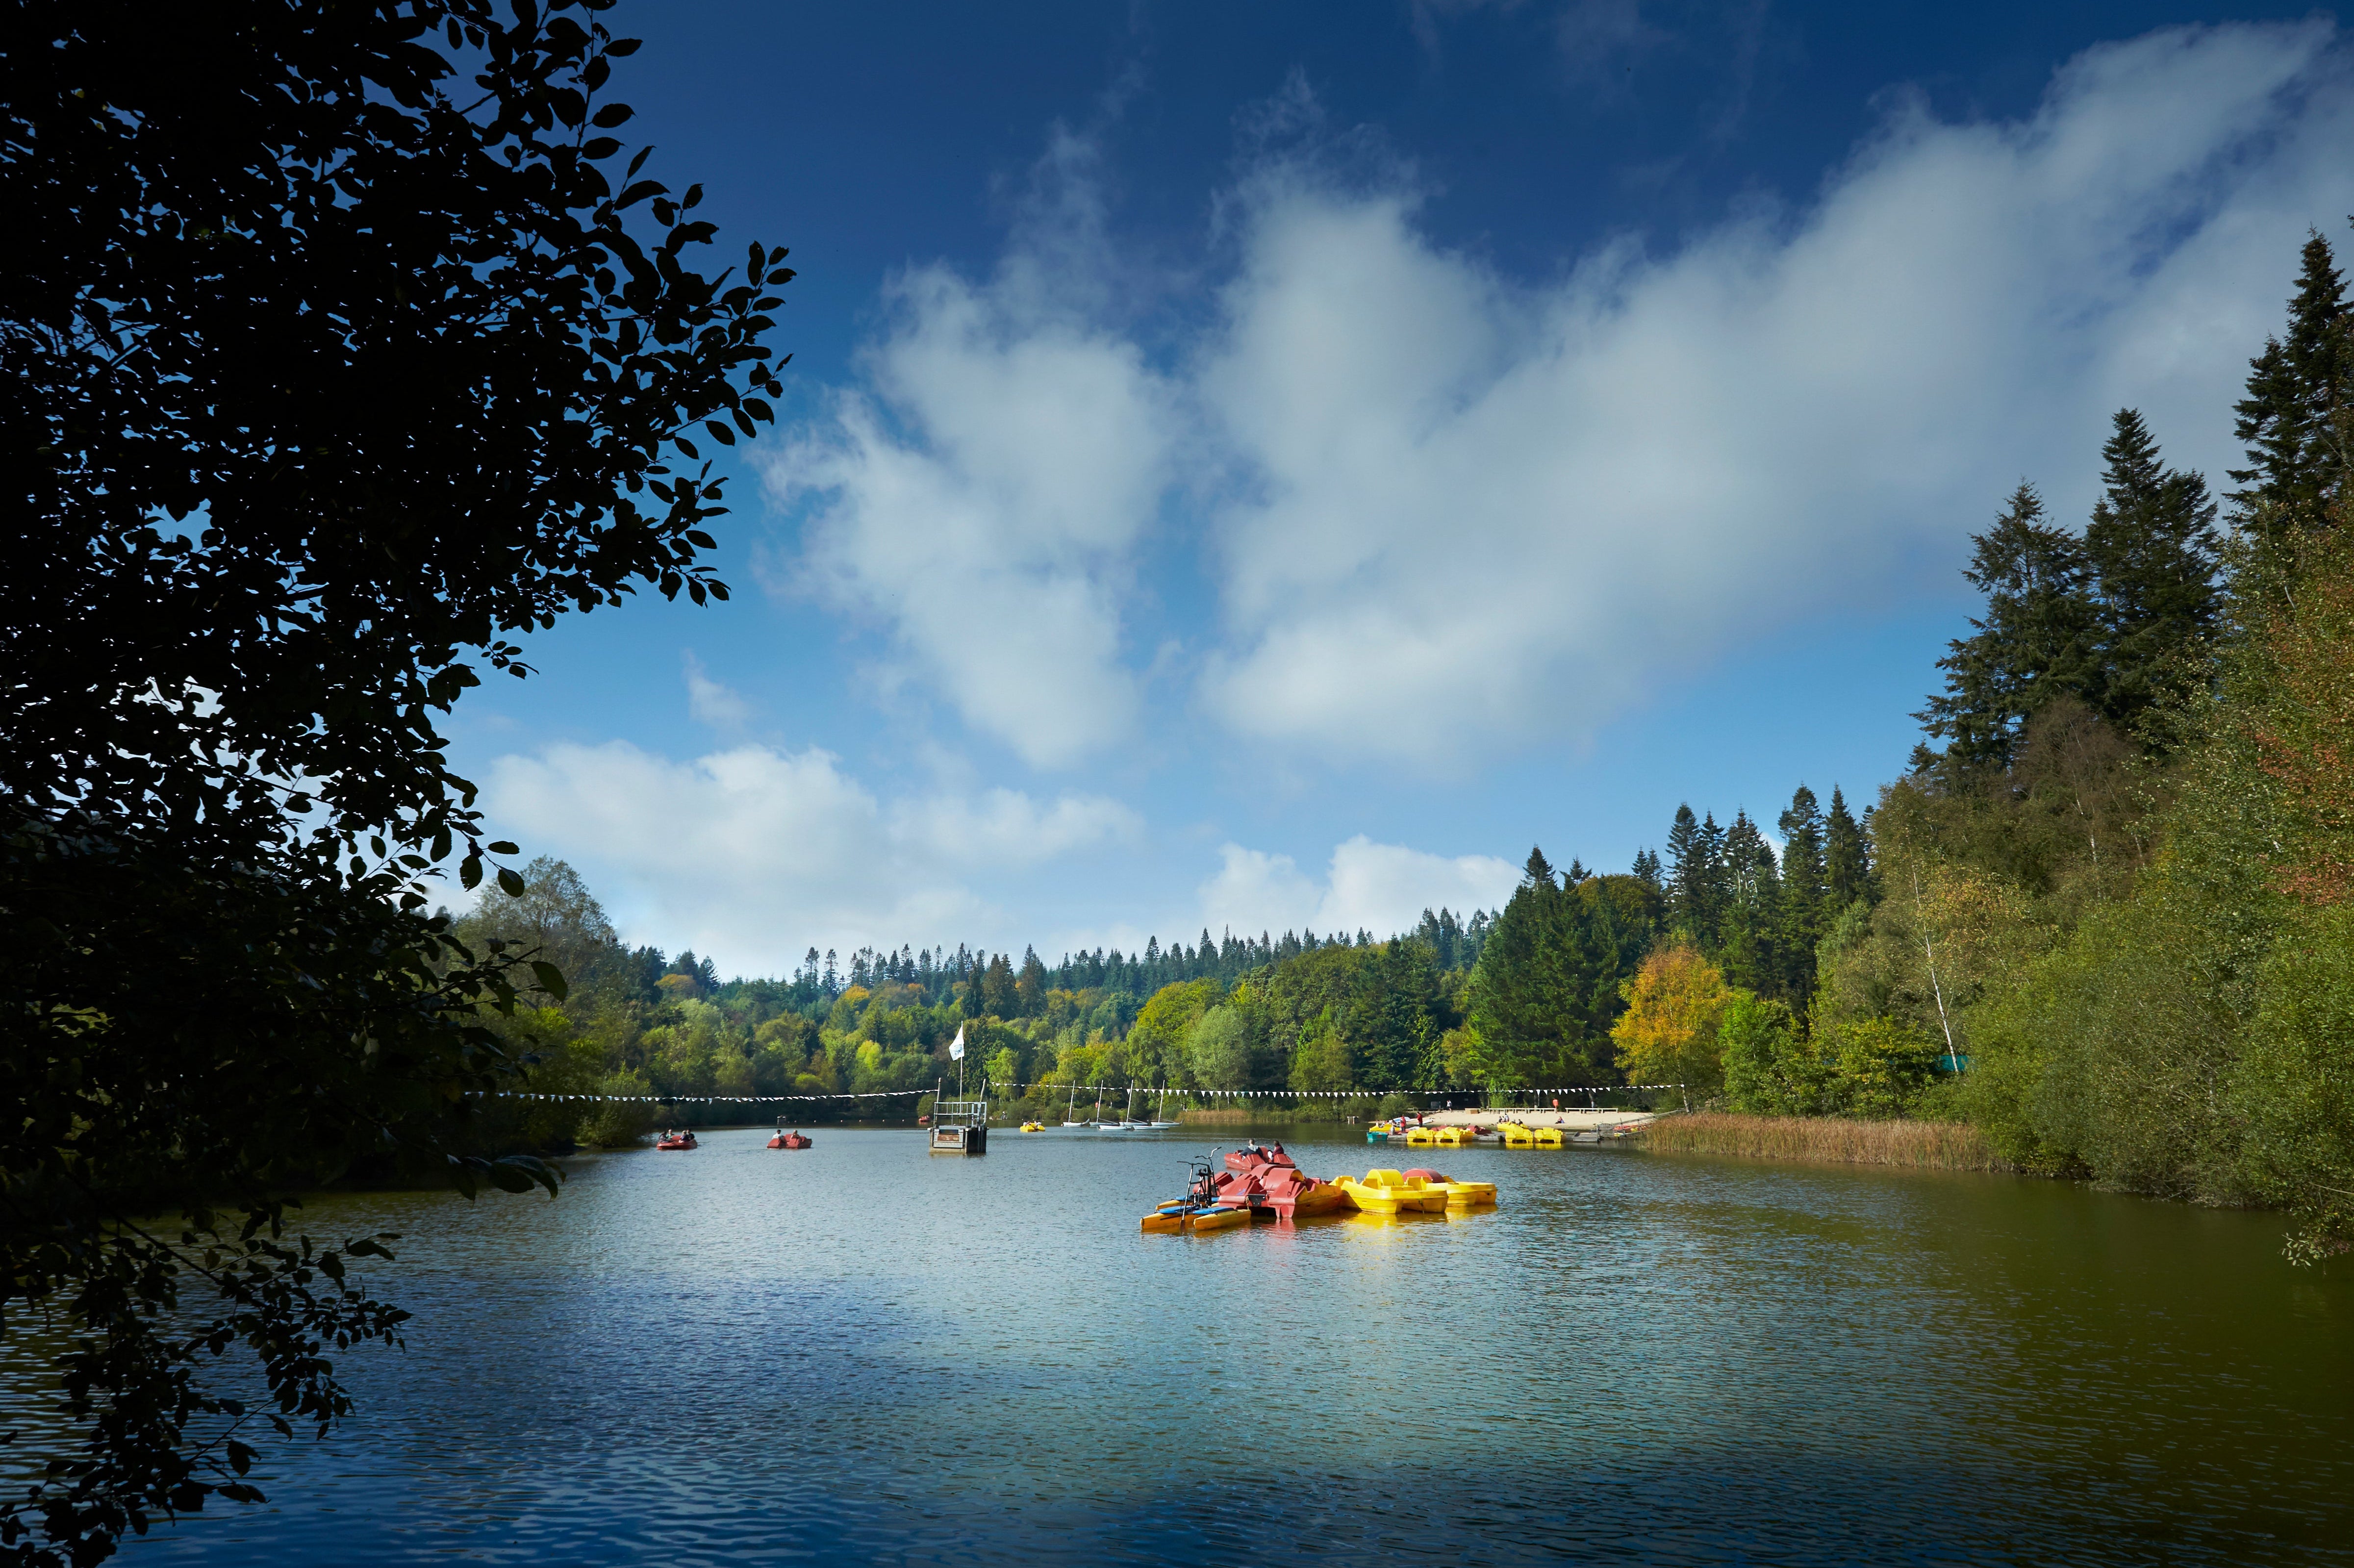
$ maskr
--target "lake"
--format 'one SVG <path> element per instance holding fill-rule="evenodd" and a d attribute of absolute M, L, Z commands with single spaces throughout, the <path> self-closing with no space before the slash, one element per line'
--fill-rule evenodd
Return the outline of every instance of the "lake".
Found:
<path fill-rule="evenodd" d="M 267 1506 L 221 1507 L 126 1548 L 127 1563 L 1149 1563 L 1638 1561 L 1669 1563 L 2354 1563 L 2354 1259 L 2321 1275 L 2281 1263 L 2281 1216 L 2203 1211 L 2026 1179 L 1782 1166 L 1606 1150 L 1377 1150 L 1335 1138 L 1290 1144 L 1310 1174 L 1419 1162 L 1500 1185 L 1497 1211 L 1387 1222 L 1361 1217 L 1191 1237 L 1140 1235 L 1138 1215 L 1183 1187 L 1185 1157 L 1231 1146 L 1199 1129 L 1147 1136 L 996 1131 L 985 1159 L 930 1158 L 914 1132 L 818 1128 L 811 1151 L 769 1151 L 761 1130 L 717 1130 L 696 1151 L 578 1157 L 563 1196 L 360 1194 L 313 1199 L 299 1222 L 313 1237 L 400 1230 L 400 1260 L 370 1281 L 417 1314 L 404 1352 L 374 1347 L 342 1362 L 362 1414 L 323 1443 L 269 1444 Z"/>

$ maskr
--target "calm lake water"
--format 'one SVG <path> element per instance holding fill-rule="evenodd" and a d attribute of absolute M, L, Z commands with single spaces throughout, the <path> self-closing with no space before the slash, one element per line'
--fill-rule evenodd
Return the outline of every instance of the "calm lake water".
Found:
<path fill-rule="evenodd" d="M 635 1152 L 576 1159 L 563 1198 L 375 1194 L 313 1200 L 302 1223 L 313 1236 L 401 1230 L 400 1262 L 373 1277 L 416 1315 L 406 1351 L 355 1353 L 344 1364 L 363 1414 L 324 1443 L 272 1448 L 267 1506 L 211 1511 L 127 1549 L 126 1563 L 515 1563 L 1506 1562 L 1617 1557 L 1662 1563 L 2354 1563 L 2354 1267 L 2318 1277 L 2281 1264 L 2279 1216 L 2198 1211 L 2036 1181 L 1788 1167 L 1596 1150 L 1413 1150 L 1454 1173 L 1499 1181 L 1502 1207 L 1466 1217 L 1331 1221 L 1188 1238 L 1139 1235 L 1137 1215 L 1182 1187 L 1182 1158 L 1212 1147 L 1204 1135 L 995 1134 L 986 1159 L 929 1158 L 913 1132 L 818 1128 L 811 1151 L 768 1151 L 759 1131 L 716 1131 L 693 1154 Z M 1407 1151 L 1294 1140 L 1311 1174 L 1400 1161 Z"/>

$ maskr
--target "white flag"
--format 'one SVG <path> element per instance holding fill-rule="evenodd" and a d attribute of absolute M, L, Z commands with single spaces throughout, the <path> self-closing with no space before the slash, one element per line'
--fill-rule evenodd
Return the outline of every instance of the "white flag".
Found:
<path fill-rule="evenodd" d="M 949 1054 L 952 1060 L 961 1060 L 965 1053 L 964 1031 L 960 1025 L 949 1048 Z"/>

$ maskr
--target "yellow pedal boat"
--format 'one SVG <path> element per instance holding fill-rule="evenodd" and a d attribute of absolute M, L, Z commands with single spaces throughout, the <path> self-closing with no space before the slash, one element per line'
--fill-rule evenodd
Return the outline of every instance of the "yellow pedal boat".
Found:
<path fill-rule="evenodd" d="M 1023 1133 L 1041 1132 L 1045 1130 L 1044 1124 L 1034 1121 L 1027 1121 L 1021 1125 L 1019 1131 Z"/>
<path fill-rule="evenodd" d="M 1536 1128 L 1531 1129 L 1535 1148 L 1561 1148 L 1564 1146 L 1563 1132 L 1559 1128 Z"/>
<path fill-rule="evenodd" d="M 1505 1148 L 1530 1148 L 1535 1146 L 1532 1129 L 1522 1124 L 1509 1122 L 1500 1123 L 1499 1129 L 1502 1136 Z"/>
<path fill-rule="evenodd" d="M 1437 1147 L 1463 1147 L 1468 1140 L 1464 1129 L 1450 1127 L 1436 1129 L 1433 1140 Z"/>
<path fill-rule="evenodd" d="M 1455 1209 L 1495 1205 L 1497 1202 L 1497 1188 L 1493 1182 L 1469 1181 L 1434 1176 L 1425 1178 L 1425 1185 L 1429 1190 L 1444 1192 L 1447 1208 Z"/>
<path fill-rule="evenodd" d="M 1363 1182 L 1344 1175 L 1336 1181 L 1361 1212 L 1384 1214 L 1408 1213 L 1444 1213 L 1447 1206 L 1447 1192 L 1428 1186 L 1421 1178 L 1408 1178 L 1397 1170 L 1369 1170 Z"/>
<path fill-rule="evenodd" d="M 1437 1139 L 1434 1130 L 1426 1128 L 1416 1126 L 1408 1130 L 1405 1140 L 1411 1146 L 1431 1146 Z"/>
<path fill-rule="evenodd" d="M 1168 1204 L 1141 1219 L 1141 1232 L 1151 1234 L 1198 1234 L 1247 1225 L 1252 1219 L 1248 1208 L 1214 1208 L 1203 1210 Z"/>

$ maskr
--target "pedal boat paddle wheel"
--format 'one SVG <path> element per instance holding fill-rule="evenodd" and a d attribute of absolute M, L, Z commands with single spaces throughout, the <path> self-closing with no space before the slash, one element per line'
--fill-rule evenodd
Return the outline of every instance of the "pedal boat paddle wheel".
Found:
<path fill-rule="evenodd" d="M 1146 1233 L 1190 1234 L 1249 1225 L 1254 1213 L 1248 1204 L 1223 1195 L 1207 1160 L 1192 1163 L 1192 1179 L 1185 1197 L 1159 1205 L 1153 1213 L 1143 1216 L 1140 1228 Z"/>

